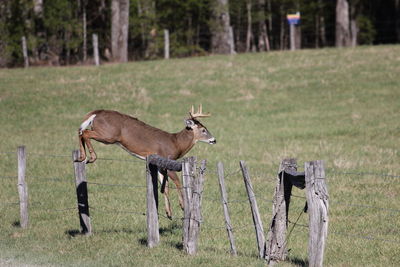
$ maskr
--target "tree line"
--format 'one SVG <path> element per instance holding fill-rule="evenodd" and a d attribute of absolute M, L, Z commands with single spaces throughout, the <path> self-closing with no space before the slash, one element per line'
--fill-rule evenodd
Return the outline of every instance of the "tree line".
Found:
<path fill-rule="evenodd" d="M 23 66 L 23 56 L 21 40 L 25 37 L 30 65 L 53 65 L 86 64 L 90 61 L 93 48 L 90 40 L 93 33 L 98 34 L 100 55 L 103 61 L 125 62 L 129 60 L 157 59 L 163 56 L 164 42 L 164 28 L 169 31 L 170 52 L 172 57 L 184 57 L 211 54 L 222 54 L 289 49 L 289 27 L 286 16 L 300 11 L 301 21 L 295 28 L 296 48 L 318 48 L 332 46 L 352 46 L 368 44 L 400 43 L 400 0 L 385 0 L 381 1 L 367 0 L 0 0 L 0 67 Z"/>

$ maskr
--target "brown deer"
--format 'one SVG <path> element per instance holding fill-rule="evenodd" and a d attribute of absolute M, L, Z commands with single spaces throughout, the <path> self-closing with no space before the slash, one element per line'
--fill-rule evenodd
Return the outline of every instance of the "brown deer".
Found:
<path fill-rule="evenodd" d="M 96 110 L 88 113 L 85 117 L 79 129 L 80 161 L 86 160 L 86 155 L 85 144 L 89 149 L 90 157 L 87 163 L 93 163 L 97 157 L 90 140 L 91 139 L 107 144 L 117 144 L 131 154 L 141 159 L 145 159 L 148 155 L 157 154 L 163 157 L 175 160 L 182 157 L 194 146 L 197 141 L 201 141 L 211 144 L 215 144 L 216 140 L 203 124 L 197 118 L 210 117 L 210 114 L 203 114 L 201 104 L 195 114 L 193 105 L 189 113 L 189 118 L 185 120 L 186 127 L 178 133 L 169 133 L 160 129 L 151 126 L 131 116 L 110 110 Z M 175 184 L 179 193 L 179 203 L 183 209 L 183 198 L 180 181 L 176 172 L 172 171 L 160 170 L 164 177 L 162 184 L 162 193 L 164 193 L 166 214 L 171 219 L 172 213 L 169 200 L 168 177 L 170 177 Z"/>

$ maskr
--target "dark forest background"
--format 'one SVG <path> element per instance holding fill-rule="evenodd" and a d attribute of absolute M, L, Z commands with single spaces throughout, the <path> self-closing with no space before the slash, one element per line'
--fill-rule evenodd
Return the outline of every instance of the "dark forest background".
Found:
<path fill-rule="evenodd" d="M 319 48 L 333 46 L 348 46 L 396 43 L 400 43 L 400 0 L 234 0 L 4 0 L 0 0 L 0 67 L 23 66 L 24 62 L 21 41 L 22 36 L 26 37 L 30 65 L 53 65 L 90 64 L 92 59 L 92 33 L 98 34 L 101 61 L 119 61 L 155 59 L 164 57 L 164 29 L 169 31 L 171 57 L 183 57 L 205 55 L 212 53 L 221 54 L 289 49 L 289 27 L 285 15 L 297 12 L 301 13 L 301 22 L 296 28 L 297 48 Z"/>

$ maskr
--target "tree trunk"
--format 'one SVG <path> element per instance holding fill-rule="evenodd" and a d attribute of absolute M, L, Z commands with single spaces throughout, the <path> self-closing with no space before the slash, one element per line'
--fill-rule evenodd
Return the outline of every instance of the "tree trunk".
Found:
<path fill-rule="evenodd" d="M 252 17 L 251 13 L 252 5 L 251 0 L 249 0 L 246 2 L 247 18 L 247 25 L 246 44 L 246 52 L 248 52 L 252 49 L 251 48 L 253 42 L 252 25 Z"/>
<path fill-rule="evenodd" d="M 82 5 L 82 18 L 83 42 L 83 61 L 86 62 L 87 58 L 87 26 L 86 9 L 86 0 L 83 0 Z"/>
<path fill-rule="evenodd" d="M 315 18 L 315 48 L 324 47 L 326 43 L 325 32 L 325 26 L 323 12 L 323 4 L 322 0 L 318 0 L 317 5 L 317 10 Z"/>
<path fill-rule="evenodd" d="M 280 50 L 284 50 L 286 48 L 285 35 L 285 24 L 286 20 L 282 4 L 280 7 Z"/>
<path fill-rule="evenodd" d="M 336 9 L 336 34 L 335 39 L 336 37 L 335 43 L 337 47 L 350 46 L 351 44 L 350 28 L 349 15 L 349 5 L 347 0 L 337 0 Z"/>
<path fill-rule="evenodd" d="M 396 31 L 397 41 L 400 42 L 400 0 L 395 0 L 395 4 L 396 16 L 395 14 L 396 19 L 396 23 L 395 28 L 396 26 Z"/>
<path fill-rule="evenodd" d="M 128 39 L 129 17 L 129 0 L 112 0 L 111 5 L 111 21 L 112 19 L 111 26 L 111 45 L 113 60 L 119 62 L 128 62 Z"/>
<path fill-rule="evenodd" d="M 357 45 L 358 41 L 358 34 L 359 30 L 356 19 L 357 19 L 357 6 L 353 3 L 350 8 L 350 26 L 351 42 L 351 46 L 354 47 Z"/>
<path fill-rule="evenodd" d="M 231 49 L 233 40 L 231 40 L 232 35 L 230 33 L 230 20 L 228 0 L 212 0 L 212 6 L 211 10 L 212 14 L 211 31 L 212 36 L 211 39 L 211 45 L 212 53 L 221 54 L 227 54 L 231 53 Z"/>
<path fill-rule="evenodd" d="M 33 8 L 35 16 L 42 17 L 43 13 L 43 0 L 33 0 L 33 4 L 34 6 Z"/>
<path fill-rule="evenodd" d="M 258 45 L 259 51 L 269 51 L 270 47 L 268 35 L 267 31 L 265 11 L 265 0 L 258 0 L 257 4 L 258 16 L 259 21 L 258 25 L 259 29 Z"/>
<path fill-rule="evenodd" d="M 153 59 L 157 57 L 156 36 L 157 36 L 156 23 L 156 17 L 155 0 L 138 0 L 139 6 L 139 13 L 141 14 L 141 18 L 140 22 L 141 26 L 142 41 L 144 46 L 144 53 L 145 53 L 144 57 L 148 59 Z"/>

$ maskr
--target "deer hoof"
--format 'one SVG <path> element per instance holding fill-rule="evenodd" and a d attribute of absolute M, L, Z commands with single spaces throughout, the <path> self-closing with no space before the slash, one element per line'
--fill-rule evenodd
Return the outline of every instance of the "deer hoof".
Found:
<path fill-rule="evenodd" d="M 86 164 L 90 163 L 94 163 L 96 159 L 97 158 L 90 158 L 86 163 Z"/>
<path fill-rule="evenodd" d="M 86 160 L 86 157 L 79 157 L 79 158 L 74 161 L 76 162 L 82 162 Z"/>

